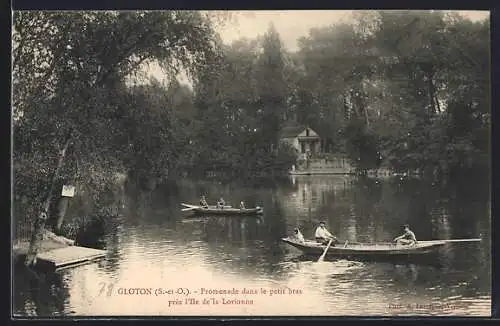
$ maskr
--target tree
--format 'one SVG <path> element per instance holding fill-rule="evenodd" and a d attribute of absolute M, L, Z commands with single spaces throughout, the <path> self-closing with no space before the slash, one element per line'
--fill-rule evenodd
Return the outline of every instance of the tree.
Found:
<path fill-rule="evenodd" d="M 259 70 L 258 74 L 259 96 L 259 102 L 257 112 L 262 124 L 262 134 L 270 146 L 265 149 L 270 149 L 272 145 L 276 148 L 278 144 L 278 134 L 285 116 L 285 107 L 287 96 L 287 89 L 284 77 L 284 63 L 282 47 L 282 43 L 279 34 L 273 24 L 270 24 L 267 32 L 264 36 L 262 42 L 262 52 L 259 58 Z"/>
<path fill-rule="evenodd" d="M 201 13 L 189 11 L 168 11 L 164 12 L 89 12 L 74 13 L 38 12 L 16 12 L 13 21 L 13 68 L 14 154 L 16 179 L 15 192 L 29 196 L 33 200 L 30 215 L 38 209 L 35 201 L 41 199 L 36 191 L 41 190 L 40 185 L 53 184 L 60 178 L 58 172 L 68 159 L 78 162 L 78 179 L 83 182 L 95 179 L 95 168 L 101 166 L 106 171 L 118 171 L 127 169 L 125 157 L 131 148 L 120 121 L 127 114 L 126 78 L 141 69 L 146 62 L 157 61 L 166 69 L 176 72 L 182 66 L 193 76 L 204 62 L 216 53 L 215 43 L 216 35 L 209 18 Z M 33 263 L 45 223 L 39 217 L 27 261 L 28 265 Z M 54 187 L 45 187 L 46 192 L 41 210 L 49 210 Z M 31 182 L 37 185 L 36 189 L 23 188 Z M 73 154 L 69 157 L 65 155 L 71 143 Z M 53 163 L 60 162 L 55 169 Z"/>

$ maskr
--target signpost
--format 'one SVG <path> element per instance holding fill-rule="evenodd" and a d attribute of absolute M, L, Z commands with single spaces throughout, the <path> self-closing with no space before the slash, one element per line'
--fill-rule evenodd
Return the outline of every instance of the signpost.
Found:
<path fill-rule="evenodd" d="M 59 214 L 56 225 L 56 230 L 60 230 L 63 221 L 69 202 L 69 198 L 73 198 L 75 196 L 76 188 L 75 186 L 71 185 L 63 185 L 61 194 L 62 198 L 60 199 L 59 206 Z"/>
<path fill-rule="evenodd" d="M 70 198 L 74 197 L 75 193 L 75 186 L 69 185 L 63 185 L 62 190 L 61 196 L 62 195 L 64 197 L 70 197 Z"/>

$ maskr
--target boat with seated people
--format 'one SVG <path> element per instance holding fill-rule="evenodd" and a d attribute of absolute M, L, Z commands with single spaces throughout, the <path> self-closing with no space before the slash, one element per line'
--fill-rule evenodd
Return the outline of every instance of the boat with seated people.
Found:
<path fill-rule="evenodd" d="M 221 208 L 214 205 L 208 206 L 208 209 L 198 205 L 194 205 L 186 204 L 182 203 L 181 205 L 187 207 L 181 210 L 184 211 L 192 211 L 198 214 L 221 215 L 232 215 L 230 216 L 239 215 L 257 215 L 263 213 L 263 207 L 247 208 L 239 209 L 241 208 L 234 208 L 230 206 L 224 206 L 224 208 Z"/>
<path fill-rule="evenodd" d="M 419 241 L 415 244 L 409 245 L 397 245 L 393 243 L 364 243 L 352 242 L 338 243 L 330 246 L 326 254 L 327 256 L 344 257 L 389 257 L 414 256 L 432 253 L 438 249 L 451 242 L 474 242 L 481 241 L 481 239 L 457 239 L 453 240 L 441 240 Z M 320 256 L 325 250 L 327 246 L 312 240 L 306 240 L 302 242 L 292 237 L 282 238 L 282 241 L 300 250 L 307 255 L 315 255 Z"/>

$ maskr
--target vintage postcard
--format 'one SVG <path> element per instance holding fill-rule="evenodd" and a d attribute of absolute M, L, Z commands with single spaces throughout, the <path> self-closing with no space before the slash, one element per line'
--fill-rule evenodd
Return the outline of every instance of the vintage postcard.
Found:
<path fill-rule="evenodd" d="M 490 20 L 488 11 L 382 11 L 174 11 L 13 11 L 12 37 L 12 133 L 13 145 L 12 274 L 13 318 L 127 316 L 491 316 L 490 75 Z"/>

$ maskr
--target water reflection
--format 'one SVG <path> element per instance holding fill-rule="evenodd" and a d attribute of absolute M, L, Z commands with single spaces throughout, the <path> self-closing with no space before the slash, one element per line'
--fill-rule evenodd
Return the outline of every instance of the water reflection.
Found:
<path fill-rule="evenodd" d="M 54 274 L 54 279 L 35 285 L 21 277 L 16 277 L 14 306 L 17 312 L 28 315 L 59 314 L 88 315 L 239 315 L 243 314 L 270 315 L 403 315 L 407 314 L 442 315 L 488 315 L 490 302 L 490 267 L 489 240 L 478 244 L 451 244 L 421 261 L 358 261 L 328 258 L 321 263 L 282 243 L 280 238 L 291 234 L 293 228 L 299 227 L 306 238 L 311 238 L 319 220 L 326 219 L 329 229 L 342 240 L 374 242 L 387 242 L 400 233 L 402 224 L 409 222 L 420 240 L 489 236 L 490 226 L 488 204 L 475 197 L 472 203 L 457 191 L 453 195 L 438 188 L 417 182 L 404 183 L 350 178 L 343 176 L 296 176 L 279 183 L 269 181 L 269 186 L 254 187 L 246 185 L 183 181 L 152 192 L 128 191 L 123 220 L 108 229 L 101 240 L 108 254 L 103 261 Z M 253 297 L 257 304 L 238 306 L 180 306 L 173 309 L 157 298 L 116 295 L 116 287 L 159 287 L 260 288 L 284 289 L 288 293 Z M 201 193 L 212 201 L 221 196 L 234 203 L 244 199 L 248 206 L 264 206 L 264 216 L 229 217 L 215 216 L 194 216 L 181 212 L 180 203 L 196 203 Z M 454 309 L 428 308 L 432 304 L 453 305 Z M 112 289 L 112 295 L 107 296 L 107 289 Z M 424 308 L 415 310 L 418 303 Z"/>
<path fill-rule="evenodd" d="M 53 274 L 41 274 L 36 277 L 28 270 L 20 266 L 16 270 L 16 274 L 14 278 L 14 286 L 16 293 L 14 297 L 14 315 L 35 316 L 39 316 L 62 315 L 66 310 L 66 304 L 70 297 L 68 283 L 63 278 L 63 276 L 57 273 Z"/>
<path fill-rule="evenodd" d="M 106 259 L 100 260 L 97 262 L 97 266 L 105 271 L 110 273 L 114 275 L 120 268 L 120 262 L 122 259 L 122 255 L 121 251 L 123 238 L 122 229 L 122 225 L 116 225 L 111 231 L 104 236 L 103 243 L 103 249 L 106 250 Z"/>

